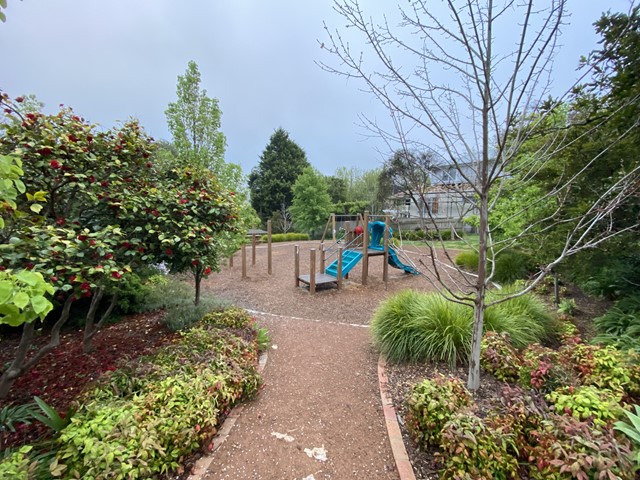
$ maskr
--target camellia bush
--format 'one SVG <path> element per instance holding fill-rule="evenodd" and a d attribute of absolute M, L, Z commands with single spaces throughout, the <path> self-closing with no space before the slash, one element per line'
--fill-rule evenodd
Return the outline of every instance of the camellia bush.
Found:
<path fill-rule="evenodd" d="M 34 323 L 24 323 L 20 352 L 10 368 L 4 370 L 0 379 L 0 398 L 6 395 L 13 381 L 59 344 L 59 332 L 67 320 L 73 303 L 77 299 L 91 297 L 91 304 L 85 320 L 84 351 L 92 350 L 91 341 L 116 305 L 118 298 L 118 284 L 130 274 L 146 266 L 164 262 L 175 272 L 192 271 L 196 286 L 195 302 L 199 301 L 201 280 L 219 267 L 220 238 L 237 230 L 238 209 L 234 194 L 223 189 L 210 171 L 201 169 L 158 169 L 153 165 L 154 143 L 136 121 L 129 121 L 117 128 L 101 131 L 68 108 L 63 108 L 55 115 L 22 110 L 20 98 L 12 102 L 7 95 L 0 92 L 0 102 L 7 118 L 0 126 L 0 172 L 3 176 L 1 183 L 0 269 L 37 271 L 55 290 L 47 295 L 62 307 L 53 327 L 49 343 L 35 353 L 31 352 Z M 108 298 L 108 306 L 99 320 L 95 315 L 103 300 Z"/>

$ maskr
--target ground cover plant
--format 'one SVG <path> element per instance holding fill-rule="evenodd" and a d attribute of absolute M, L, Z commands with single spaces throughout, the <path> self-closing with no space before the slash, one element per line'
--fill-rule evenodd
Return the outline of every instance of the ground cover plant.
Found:
<path fill-rule="evenodd" d="M 535 343 L 519 348 L 514 347 L 507 333 L 485 332 L 481 354 L 481 369 L 503 382 L 502 393 L 494 395 L 492 402 L 482 399 L 482 408 L 456 377 L 447 377 L 437 374 L 414 385 L 407 397 L 406 426 L 418 446 L 434 454 L 441 478 L 564 479 L 635 479 L 639 448 L 635 428 L 637 421 L 630 406 L 639 402 L 640 373 L 638 369 L 638 357 L 611 347 L 584 343 L 573 324 L 561 327 L 561 347 L 551 348 Z"/>
<path fill-rule="evenodd" d="M 217 311 L 192 328 L 182 331 L 176 341 L 135 360 L 122 360 L 79 396 L 75 403 L 76 412 L 67 418 L 59 433 L 48 445 L 49 454 L 38 464 L 37 460 L 41 447 L 36 444 L 33 449 L 7 450 L 0 466 L 0 472 L 16 472 L 16 478 L 44 465 L 55 478 L 150 478 L 172 471 L 180 471 L 187 456 L 198 450 L 206 450 L 212 447 L 211 439 L 220 423 L 233 405 L 256 394 L 260 385 L 260 378 L 256 371 L 259 342 L 253 319 L 243 310 L 232 308 L 227 313 Z M 55 414 L 55 410 L 45 410 L 49 416 Z M 266 343 L 263 334 L 262 347 Z"/>

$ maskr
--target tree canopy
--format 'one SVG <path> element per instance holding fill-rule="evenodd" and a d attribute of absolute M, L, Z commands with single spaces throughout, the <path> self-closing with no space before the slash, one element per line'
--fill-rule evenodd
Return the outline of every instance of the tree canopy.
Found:
<path fill-rule="evenodd" d="M 306 167 L 296 181 L 293 187 L 293 202 L 290 208 L 294 223 L 299 229 L 310 231 L 312 234 L 318 229 L 322 228 L 325 224 L 331 212 L 332 203 L 328 191 L 328 187 L 325 178 L 318 171 L 311 167 Z"/>
<path fill-rule="evenodd" d="M 303 149 L 295 142 L 289 138 L 289 134 L 283 128 L 278 128 L 273 134 L 261 156 L 259 164 L 254 168 L 249 176 L 249 186 L 251 197 L 251 204 L 264 223 L 277 211 L 290 207 L 293 199 L 293 186 L 299 176 L 305 168 L 310 166 Z"/>

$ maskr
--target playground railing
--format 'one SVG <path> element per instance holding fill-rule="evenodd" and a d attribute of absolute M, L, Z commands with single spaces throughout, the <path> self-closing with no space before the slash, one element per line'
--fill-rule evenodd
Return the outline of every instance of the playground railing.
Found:
<path fill-rule="evenodd" d="M 337 242 L 327 249 L 325 251 L 325 261 L 327 264 L 331 264 L 333 260 L 332 259 L 335 255 L 336 259 L 339 250 L 339 246 L 343 247 L 344 250 L 349 250 L 353 245 L 358 243 L 359 240 L 361 244 L 363 235 L 361 234 L 356 236 L 352 241 L 344 245 L 339 245 Z"/>

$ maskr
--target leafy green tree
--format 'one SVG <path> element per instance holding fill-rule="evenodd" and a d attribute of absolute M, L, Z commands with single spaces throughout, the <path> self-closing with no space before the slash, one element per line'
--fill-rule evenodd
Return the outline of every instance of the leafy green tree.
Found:
<path fill-rule="evenodd" d="M 347 186 L 345 180 L 336 176 L 326 176 L 325 178 L 328 188 L 328 192 L 331 198 L 332 203 L 336 204 L 339 203 L 343 203 L 347 201 Z"/>
<path fill-rule="evenodd" d="M 261 155 L 259 164 L 251 171 L 248 182 L 251 195 L 251 204 L 264 223 L 272 216 L 273 212 L 280 211 L 283 205 L 287 208 L 291 205 L 293 197 L 292 188 L 298 177 L 306 167 L 310 166 L 303 149 L 290 139 L 288 133 L 279 127 L 271 137 L 267 146 Z"/>
<path fill-rule="evenodd" d="M 298 228 L 310 231 L 313 236 L 316 229 L 322 228 L 330 214 L 332 205 L 325 179 L 319 172 L 311 167 L 306 167 L 298 178 L 293 187 L 293 202 L 290 208 L 294 223 Z"/>
<path fill-rule="evenodd" d="M 383 209 L 383 204 L 380 200 L 381 195 L 379 194 L 381 169 L 363 170 L 356 167 L 341 167 L 336 170 L 334 176 L 340 179 L 346 186 L 346 201 L 340 203 L 354 204 L 354 202 L 366 202 L 366 208 L 372 213 L 378 213 Z"/>
<path fill-rule="evenodd" d="M 210 169 L 226 187 L 235 189 L 241 182 L 241 171 L 240 166 L 226 163 L 224 159 L 226 144 L 226 138 L 220 130 L 221 126 L 221 112 L 218 99 L 209 97 L 206 90 L 201 88 L 201 76 L 197 65 L 194 61 L 190 61 L 184 76 L 178 76 L 177 91 L 177 102 L 170 102 L 165 112 L 169 129 L 172 134 L 177 159 L 182 167 L 196 168 L 198 166 Z"/>

